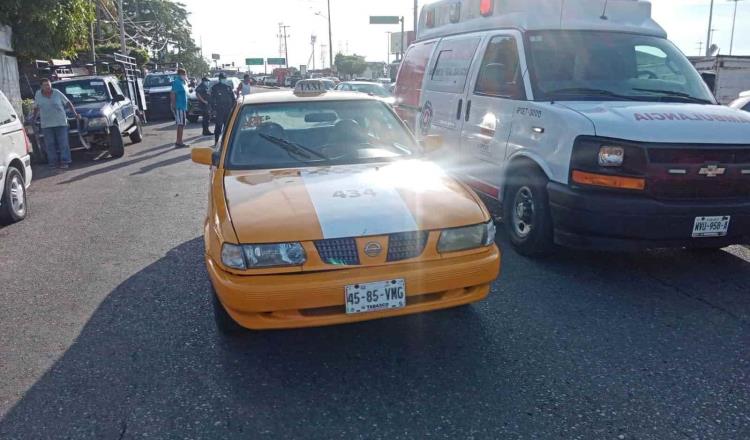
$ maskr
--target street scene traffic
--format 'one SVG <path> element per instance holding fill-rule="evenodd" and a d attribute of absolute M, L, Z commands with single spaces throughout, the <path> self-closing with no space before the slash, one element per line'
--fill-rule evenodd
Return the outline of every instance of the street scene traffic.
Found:
<path fill-rule="evenodd" d="M 746 439 L 750 434 L 750 38 L 745 30 L 750 10 L 742 1 L 600 0 L 388 0 L 377 6 L 326 0 L 283 0 L 286 12 L 227 3 L 222 11 L 195 1 L 64 0 L 56 3 L 58 28 L 50 24 L 50 5 L 7 4 L 0 13 L 0 338 L 0 438 L 207 438 Z M 216 18 L 232 8 L 247 18 L 247 42 L 239 42 Z"/>

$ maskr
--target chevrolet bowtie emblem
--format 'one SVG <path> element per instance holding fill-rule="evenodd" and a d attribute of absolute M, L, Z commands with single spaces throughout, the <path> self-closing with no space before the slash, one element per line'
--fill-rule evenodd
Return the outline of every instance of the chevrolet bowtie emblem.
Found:
<path fill-rule="evenodd" d="M 700 169 L 699 174 L 708 177 L 715 177 L 720 176 L 725 174 L 727 168 L 720 167 L 717 165 L 709 165 Z"/>

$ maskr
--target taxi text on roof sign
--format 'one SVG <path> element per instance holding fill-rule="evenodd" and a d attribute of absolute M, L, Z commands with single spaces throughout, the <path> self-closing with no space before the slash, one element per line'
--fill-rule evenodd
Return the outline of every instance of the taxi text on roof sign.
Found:
<path fill-rule="evenodd" d="M 326 92 L 326 89 L 322 81 L 314 80 L 304 80 L 298 82 L 295 87 L 294 94 L 296 95 L 300 95 L 321 94 Z"/>
<path fill-rule="evenodd" d="M 448 35 L 474 31 L 507 28 L 514 28 L 524 30 L 550 30 L 554 29 L 579 30 L 617 30 L 666 37 L 664 30 L 651 19 L 651 3 L 643 0 L 439 0 L 423 7 L 419 22 L 417 39 L 421 40 Z"/>

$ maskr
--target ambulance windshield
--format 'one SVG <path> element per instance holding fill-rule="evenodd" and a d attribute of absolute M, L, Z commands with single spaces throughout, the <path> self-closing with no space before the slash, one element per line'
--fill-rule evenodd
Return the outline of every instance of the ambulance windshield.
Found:
<path fill-rule="evenodd" d="M 715 104 L 714 99 L 697 72 L 683 54 L 666 39 L 648 36 L 621 33 L 592 31 L 542 31 L 528 33 L 528 62 L 536 100 L 580 101 L 584 100 L 611 101 L 630 100 L 664 102 L 689 102 Z"/>

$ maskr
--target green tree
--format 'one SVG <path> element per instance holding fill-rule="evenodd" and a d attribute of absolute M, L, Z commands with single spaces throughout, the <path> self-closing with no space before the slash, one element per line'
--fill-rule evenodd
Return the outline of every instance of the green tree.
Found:
<path fill-rule="evenodd" d="M 92 3 L 88 0 L 0 0 L 0 23 L 10 25 L 13 31 L 13 39 L 14 49 L 21 61 L 27 61 L 35 59 L 51 59 L 75 54 L 76 50 L 86 44 L 90 24 L 94 18 Z"/>
<path fill-rule="evenodd" d="M 341 53 L 338 53 L 335 58 L 334 63 L 338 72 L 345 75 L 357 75 L 363 73 L 367 68 L 367 64 L 364 56 L 355 55 L 345 55 Z"/>

